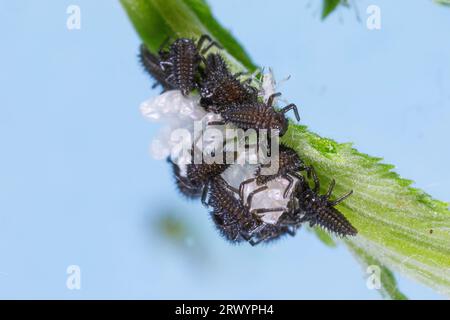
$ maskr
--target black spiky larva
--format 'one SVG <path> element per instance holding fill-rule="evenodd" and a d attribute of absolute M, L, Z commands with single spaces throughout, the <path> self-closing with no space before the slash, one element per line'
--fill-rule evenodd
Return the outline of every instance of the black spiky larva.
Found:
<path fill-rule="evenodd" d="M 210 163 L 212 164 L 204 163 L 196 164 L 192 163 L 187 165 L 187 177 L 192 185 L 202 187 L 206 184 L 213 178 L 223 173 L 229 166 L 229 164 L 223 163 Z"/>
<path fill-rule="evenodd" d="M 200 37 L 196 44 L 194 40 L 186 38 L 178 38 L 169 47 L 168 51 L 160 50 L 161 61 L 160 64 L 161 69 L 168 75 L 165 80 L 172 84 L 175 88 L 180 90 L 185 96 L 197 87 L 197 82 L 196 77 L 199 71 L 199 66 L 203 58 L 202 57 L 211 47 L 215 46 L 220 48 L 222 47 L 212 40 L 210 36 L 205 34 Z M 210 42 L 209 45 L 202 49 L 203 45 L 207 39 Z"/>
<path fill-rule="evenodd" d="M 179 166 L 168 158 L 167 161 L 171 164 L 176 185 L 181 194 L 190 199 L 196 199 L 201 197 L 202 193 L 202 186 L 195 185 L 195 184 L 190 181 L 188 177 L 184 176 L 181 175 Z"/>
<path fill-rule="evenodd" d="M 314 183 L 314 189 L 310 188 L 306 180 L 301 185 L 296 194 L 298 201 L 298 208 L 295 213 L 296 216 L 300 218 L 299 222 L 309 222 L 311 226 L 317 225 L 342 237 L 349 236 L 355 236 L 358 232 L 356 228 L 348 221 L 342 213 L 337 210 L 334 206 L 342 202 L 354 192 L 352 191 L 331 202 L 330 198 L 335 184 L 335 180 L 331 181 L 328 191 L 323 195 L 318 194 L 320 187 L 320 183 L 314 170 L 311 170 Z"/>
<path fill-rule="evenodd" d="M 223 58 L 220 54 L 216 53 L 213 53 L 208 55 L 205 61 L 205 66 L 203 74 L 203 79 L 206 80 L 210 77 L 217 77 L 225 75 L 231 75 L 228 66 Z"/>
<path fill-rule="evenodd" d="M 222 177 L 218 176 L 211 180 L 207 190 L 209 197 L 206 204 L 213 209 L 211 212 L 212 219 L 221 234 L 230 242 L 235 243 L 246 241 L 253 246 L 260 244 L 262 242 L 269 242 L 287 234 L 294 236 L 299 224 L 283 225 L 275 225 L 264 223 L 257 214 L 260 210 L 265 210 L 265 212 L 273 211 L 272 209 L 258 209 L 250 211 L 252 197 L 257 193 L 267 189 L 267 186 L 259 188 L 251 192 L 248 196 L 245 205 L 241 197 L 236 196 L 241 192 L 231 187 Z M 280 208 L 274 208 L 275 211 L 280 211 Z"/>
<path fill-rule="evenodd" d="M 158 56 L 150 52 L 145 44 L 141 44 L 140 48 L 139 59 L 141 63 L 144 68 L 153 78 L 156 82 L 153 84 L 152 89 L 159 85 L 163 88 L 163 92 L 170 90 L 175 89 L 174 85 L 165 79 L 170 75 L 171 71 L 167 69 L 165 70 L 162 69 L 160 64 L 161 62 L 161 58 L 169 58 L 164 56 Z"/>
<path fill-rule="evenodd" d="M 258 95 L 257 91 L 254 87 L 250 86 L 248 82 L 241 82 L 238 78 L 241 74 L 231 74 L 224 60 L 220 54 L 211 54 L 206 58 L 205 65 L 204 75 L 201 82 L 200 91 L 200 104 L 208 111 L 212 111 L 218 113 L 222 112 L 232 105 L 248 103 L 256 103 Z"/>
<path fill-rule="evenodd" d="M 278 165 L 278 169 L 277 173 L 270 175 L 261 175 L 262 168 L 270 166 L 272 164 L 264 164 L 259 167 L 256 172 L 255 176 L 256 176 L 255 180 L 258 185 L 266 184 L 270 181 L 278 177 L 283 177 L 289 181 L 289 184 L 285 191 L 284 196 L 286 199 L 286 195 L 289 190 L 294 182 L 293 176 L 301 180 L 304 178 L 298 176 L 298 172 L 306 170 L 309 174 L 310 170 L 310 167 L 306 166 L 299 156 L 297 152 L 293 149 L 283 144 L 279 144 Z"/>
<path fill-rule="evenodd" d="M 274 130 L 278 130 L 280 136 L 282 136 L 286 133 L 289 124 L 288 120 L 285 116 L 286 112 L 293 110 L 295 114 L 297 121 L 300 121 L 300 119 L 297 108 L 295 104 L 290 104 L 278 111 L 273 106 L 274 99 L 282 94 L 276 93 L 269 97 L 266 103 L 257 102 L 255 103 L 247 103 L 234 105 L 234 106 L 225 110 L 221 114 L 223 121 L 216 121 L 209 124 L 218 124 L 231 123 L 240 128 L 245 130 L 250 129 L 261 130 L 259 129 Z"/>
<path fill-rule="evenodd" d="M 256 216 L 250 213 L 247 206 L 243 205 L 241 201 L 236 196 L 237 190 L 233 190 L 224 179 L 218 176 L 211 180 L 208 186 L 205 190 L 209 196 L 206 204 L 212 208 L 211 215 L 214 222 L 220 233 L 229 241 L 235 243 L 241 242 L 245 240 L 251 242 L 252 244 L 251 235 L 263 226 L 263 222 Z"/>
<path fill-rule="evenodd" d="M 184 164 L 186 172 L 185 176 L 181 175 L 179 166 L 172 162 L 169 157 L 167 161 L 172 164 L 174 174 L 177 186 L 180 192 L 189 198 L 197 198 L 203 195 L 204 189 L 214 177 L 218 176 L 226 170 L 230 165 L 226 163 L 215 163 L 217 162 L 209 163 L 204 162 L 198 163 L 194 163 L 194 150 L 195 146 L 193 146 L 190 152 L 191 156 L 190 163 Z M 223 160 L 227 160 L 227 153 L 223 151 Z M 203 197 L 202 198 L 202 202 L 204 202 Z"/>

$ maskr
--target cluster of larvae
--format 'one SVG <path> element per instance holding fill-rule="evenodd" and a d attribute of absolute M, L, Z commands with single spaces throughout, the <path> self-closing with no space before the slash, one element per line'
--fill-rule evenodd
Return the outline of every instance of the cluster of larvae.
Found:
<path fill-rule="evenodd" d="M 142 112 L 149 117 L 160 118 L 161 114 L 173 114 L 184 119 L 184 125 L 192 129 L 192 121 L 207 119 L 206 126 L 223 126 L 245 130 L 255 130 L 257 138 L 245 146 L 258 145 L 261 132 L 276 132 L 278 152 L 277 160 L 277 171 L 266 175 L 263 170 L 268 164 L 252 164 L 236 161 L 241 155 L 235 150 L 227 149 L 227 141 L 223 141 L 219 152 L 216 147 L 212 153 L 223 152 L 224 158 L 231 153 L 234 162 L 209 163 L 192 161 L 199 137 L 195 137 L 190 146 L 189 161 L 183 161 L 180 155 L 168 157 L 179 192 L 188 197 L 201 199 L 202 203 L 209 208 L 212 220 L 224 238 L 234 243 L 245 241 L 253 245 L 274 240 L 286 235 L 293 236 L 301 225 L 307 221 L 311 226 L 317 225 L 339 236 L 354 236 L 358 232 L 335 206 L 351 195 L 352 191 L 336 199 L 332 199 L 332 193 L 335 183 L 334 179 L 325 194 L 319 194 L 320 183 L 313 167 L 305 164 L 296 151 L 284 144 L 278 144 L 278 138 L 286 134 L 289 124 L 285 114 L 289 111 L 293 111 L 297 120 L 300 120 L 296 104 L 290 104 L 282 108 L 275 108 L 275 100 L 281 93 L 261 94 L 268 91 L 252 84 L 252 77 L 242 81 L 243 73 L 233 74 L 220 52 L 222 48 L 206 34 L 197 40 L 181 38 L 163 44 L 157 54 L 152 54 L 144 44 L 140 49 L 140 60 L 145 69 L 163 89 L 161 96 L 143 104 Z M 269 143 L 274 136 L 267 136 Z M 174 127 L 181 126 L 179 120 Z"/>

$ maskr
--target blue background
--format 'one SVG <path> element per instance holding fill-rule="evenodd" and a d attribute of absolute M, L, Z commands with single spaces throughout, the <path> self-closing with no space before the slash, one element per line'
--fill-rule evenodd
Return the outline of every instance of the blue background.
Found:
<path fill-rule="evenodd" d="M 139 40 L 119 3 L 112 1 L 12 1 L 0 0 L 0 31 L 2 43 L 0 53 L 0 298 L 342 298 L 379 299 L 379 293 L 366 288 L 364 272 L 345 247 L 328 248 L 306 231 L 267 247 L 231 246 L 218 236 L 205 210 L 200 204 L 184 200 L 175 190 L 168 164 L 149 158 L 148 146 L 159 126 L 145 122 L 138 110 L 139 102 L 158 94 L 150 89 L 150 80 L 142 71 L 136 59 Z M 353 9 L 341 9 L 324 22 L 320 21 L 320 3 L 311 1 L 210 0 L 217 18 L 237 36 L 256 62 L 272 67 L 279 78 L 293 76 L 281 89 L 285 97 L 301 106 L 302 122 L 318 133 L 342 142 L 353 141 L 360 151 L 385 158 L 385 162 L 395 164 L 400 175 L 416 180 L 416 186 L 443 200 L 450 199 L 449 147 L 450 87 L 450 10 L 427 1 L 358 1 L 359 23 Z M 399 276 L 400 288 L 412 298 L 441 298 L 430 289 Z M 382 27 L 381 31 L 368 31 L 365 25 L 367 5 L 374 3 L 381 7 Z M 66 267 L 79 264 L 82 274 L 82 287 L 80 291 L 66 289 Z M 81 30 L 69 31 L 66 27 L 66 9 L 71 3 L 81 6 Z"/>

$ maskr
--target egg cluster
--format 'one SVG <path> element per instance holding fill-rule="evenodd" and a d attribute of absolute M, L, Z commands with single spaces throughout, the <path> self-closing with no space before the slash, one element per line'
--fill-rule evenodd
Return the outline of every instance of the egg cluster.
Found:
<path fill-rule="evenodd" d="M 317 225 L 340 236 L 354 236 L 357 231 L 335 206 L 351 195 L 352 191 L 337 199 L 331 200 L 334 183 L 333 179 L 326 194 L 319 194 L 320 184 L 313 167 L 305 164 L 295 150 L 279 142 L 279 138 L 287 132 L 289 122 L 285 114 L 289 111 L 293 111 L 297 120 L 300 120 L 296 104 L 291 104 L 279 109 L 274 106 L 280 93 L 275 92 L 272 74 L 265 74 L 256 86 L 254 76 L 242 81 L 243 73 L 233 74 L 220 53 L 221 47 L 206 34 L 196 40 L 180 38 L 167 45 L 163 44 L 157 54 L 151 53 L 144 44 L 140 49 L 140 60 L 145 69 L 156 81 L 155 86 L 160 85 L 164 91 L 161 95 L 143 103 L 140 108 L 145 117 L 155 121 L 162 121 L 168 124 L 152 144 L 152 152 L 159 159 L 167 158 L 173 169 L 176 184 L 180 192 L 189 198 L 202 200 L 203 204 L 209 208 L 212 219 L 221 234 L 228 240 L 235 243 L 245 241 L 253 245 L 273 240 L 287 234 L 294 235 L 301 224 L 307 222 L 312 226 Z M 212 47 L 218 48 L 219 53 L 208 53 Z M 230 130 L 244 134 L 228 136 Z M 244 148 L 236 148 L 236 143 L 241 144 Z"/>

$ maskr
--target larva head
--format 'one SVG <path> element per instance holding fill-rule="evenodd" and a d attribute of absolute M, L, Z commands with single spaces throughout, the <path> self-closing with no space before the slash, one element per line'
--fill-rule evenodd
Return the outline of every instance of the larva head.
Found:
<path fill-rule="evenodd" d="M 299 212 L 300 210 L 302 216 L 314 216 L 321 212 L 324 207 L 325 209 L 328 205 L 328 199 L 321 195 L 317 194 L 309 188 L 306 181 L 302 186 L 302 190 L 297 194 L 298 200 Z"/>
<path fill-rule="evenodd" d="M 301 221 L 309 221 L 311 227 L 312 226 L 317 225 L 340 236 L 354 236 L 357 234 L 357 230 L 345 217 L 341 212 L 334 207 L 337 201 L 333 202 L 329 200 L 330 192 L 324 195 L 318 195 L 315 191 L 310 189 L 306 181 L 299 189 L 297 194 L 298 204 L 298 208 L 296 212 L 297 216 L 303 220 Z"/>
<path fill-rule="evenodd" d="M 289 124 L 288 120 L 285 116 L 284 113 L 279 112 L 275 112 L 273 117 L 272 124 L 272 129 L 274 129 L 278 130 L 279 134 L 280 137 L 284 135 L 288 129 Z"/>
<path fill-rule="evenodd" d="M 171 44 L 171 50 L 176 51 L 184 50 L 188 50 L 192 52 L 196 52 L 197 51 L 197 47 L 195 43 L 192 39 L 184 38 L 180 38 L 176 40 Z"/>

